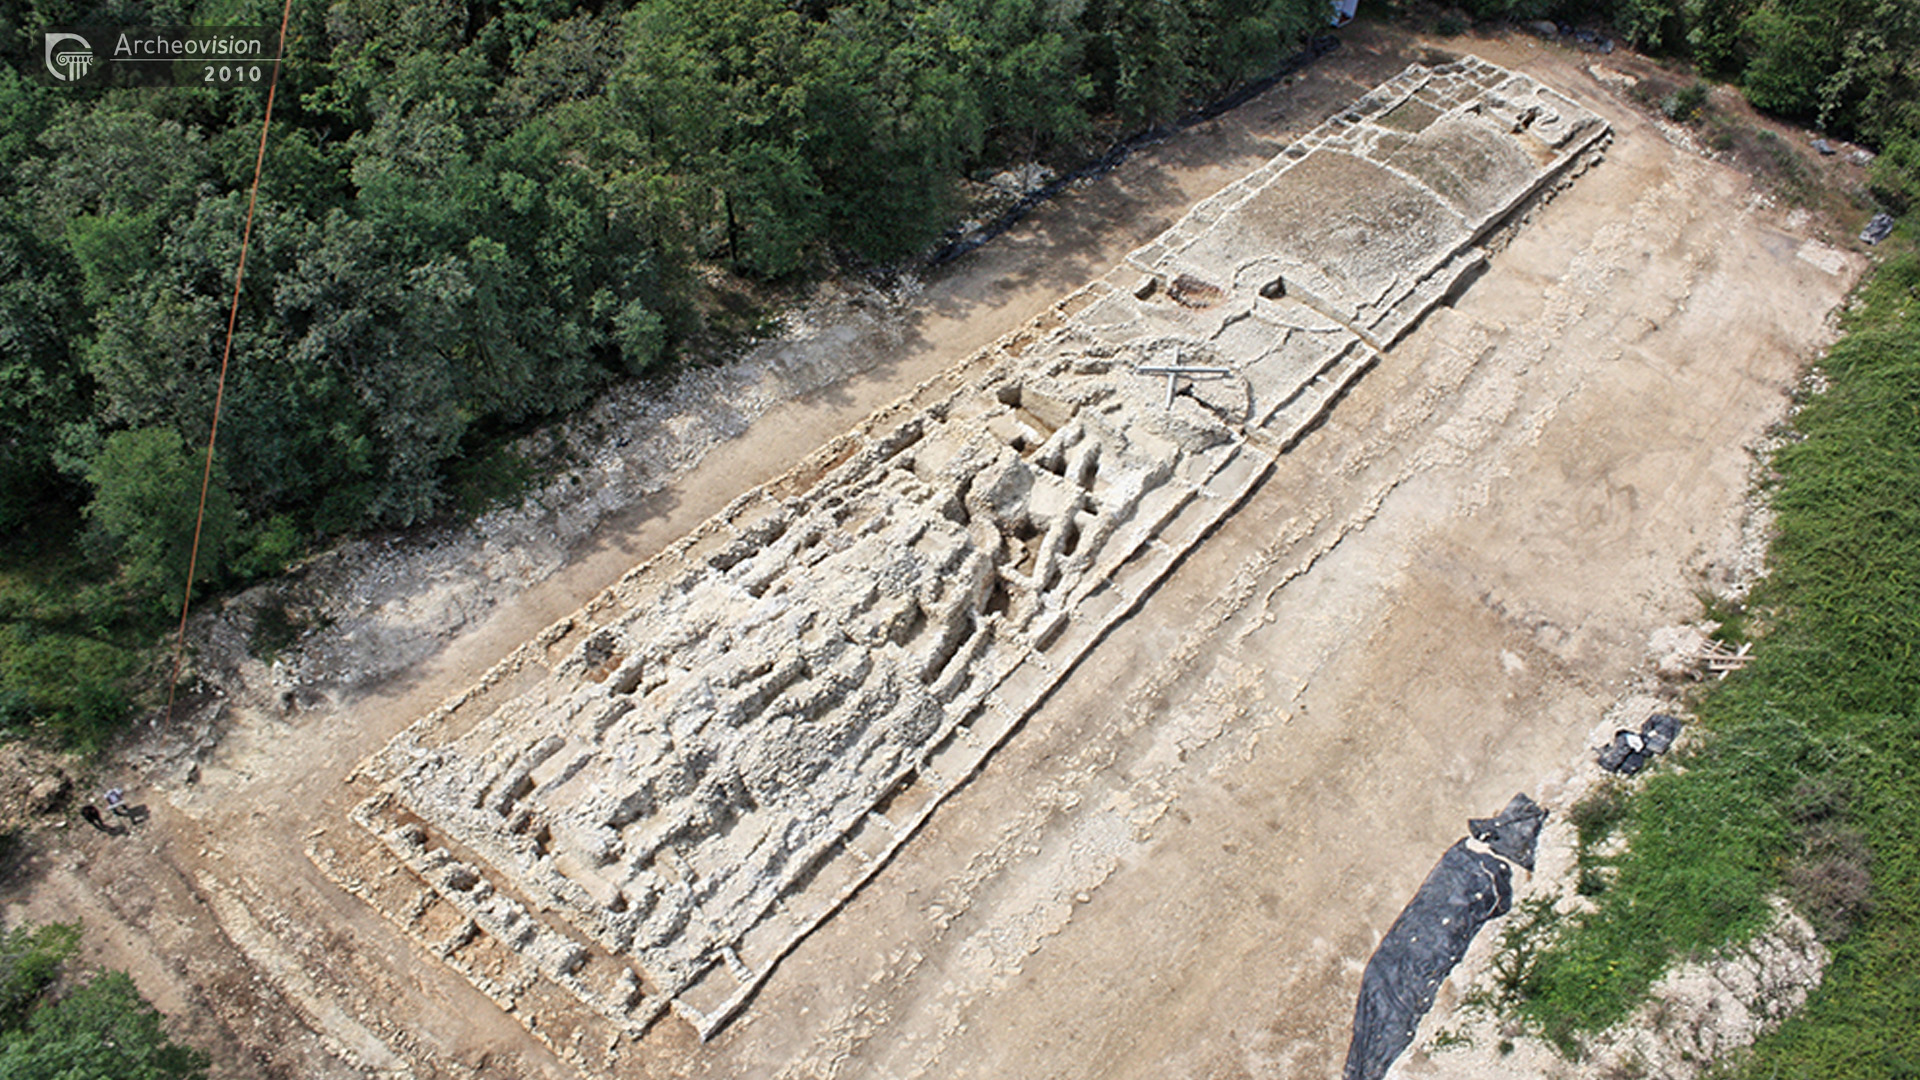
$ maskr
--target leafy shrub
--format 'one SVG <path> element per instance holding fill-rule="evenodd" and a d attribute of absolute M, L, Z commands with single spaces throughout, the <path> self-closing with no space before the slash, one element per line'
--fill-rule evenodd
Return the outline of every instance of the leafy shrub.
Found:
<path fill-rule="evenodd" d="M 1920 132 L 1912 136 L 1902 136 L 1888 143 L 1874 162 L 1869 176 L 1873 193 L 1890 206 L 1903 212 L 1909 209 L 1920 197 Z"/>
<path fill-rule="evenodd" d="M 300 553 L 304 543 L 301 533 L 292 515 L 281 514 L 242 530 L 236 538 L 230 562 L 233 571 L 244 580 L 255 580 L 281 573 Z"/>
<path fill-rule="evenodd" d="M 1662 98 L 1659 106 L 1663 115 L 1676 122 L 1687 123 L 1697 118 L 1709 99 L 1709 89 L 1703 82 L 1695 82 L 1689 86 L 1675 91 Z"/>
<path fill-rule="evenodd" d="M 160 1013 L 140 996 L 130 977 L 122 972 L 107 972 L 95 975 L 60 999 L 30 1012 L 22 1026 L 0 1034 L 0 1076 L 25 1080 L 205 1080 L 211 1061 L 205 1052 L 173 1043 L 163 1030 Z"/>
<path fill-rule="evenodd" d="M 94 531 L 93 549 L 118 563 L 124 580 L 135 593 L 154 597 L 169 609 L 186 579 L 200 509 L 202 472 L 198 456 L 186 448 L 177 432 L 161 427 L 114 433 L 106 439 L 88 474 L 96 495 L 85 511 Z M 234 528 L 232 504 L 217 476 L 207 492 L 205 520 L 194 574 L 196 583 L 213 580 L 221 563 L 215 554 L 223 549 Z"/>
<path fill-rule="evenodd" d="M 18 1028 L 37 1001 L 57 977 L 61 964 L 77 951 L 81 932 L 78 924 L 53 923 L 37 927 L 18 926 L 0 936 L 0 1032 Z"/>

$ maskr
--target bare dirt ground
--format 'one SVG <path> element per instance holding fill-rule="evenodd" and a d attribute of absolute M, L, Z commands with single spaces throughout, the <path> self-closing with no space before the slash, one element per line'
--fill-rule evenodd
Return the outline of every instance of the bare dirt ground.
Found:
<path fill-rule="evenodd" d="M 676 1020 L 660 1023 L 629 1066 L 634 1077 L 1324 1077 L 1338 1074 L 1361 965 L 1442 849 L 1519 789 L 1560 806 L 1605 711 L 1646 668 L 1650 633 L 1698 615 L 1694 590 L 1728 581 L 1741 559 L 1751 446 L 1785 414 L 1787 388 L 1831 334 L 1825 318 L 1864 265 L 1745 177 L 1669 141 L 1576 53 L 1518 38 L 1443 42 L 1536 76 L 1608 117 L 1617 134 L 1606 160 L 1528 222 L 1480 279 L 1392 350 L 1227 523 L 1085 661 L 995 757 L 849 905 L 788 957 L 739 1021 L 703 1046 Z M 183 1038 L 215 1053 L 217 1077 L 574 1077 L 493 1004 L 316 869 L 304 849 L 323 830 L 347 829 L 345 777 L 353 764 L 508 652 L 757 482 L 1098 273 L 1417 54 L 1421 44 L 1359 27 L 1300 80 L 1173 139 L 1054 205 L 901 303 L 853 295 L 806 335 L 852 374 L 759 416 L 701 458 L 588 515 L 559 498 L 465 534 L 423 538 L 350 581 L 357 605 L 278 668 L 208 665 L 227 696 L 130 750 L 122 772 L 153 816 L 124 838 L 49 825 L 1 897 L 8 920 L 82 919 L 88 960 L 129 970 Z M 808 346 L 787 353 L 770 371 L 807 365 Z M 610 450 L 582 486 L 622 467 Z M 240 629 L 212 626 L 210 654 Z"/>

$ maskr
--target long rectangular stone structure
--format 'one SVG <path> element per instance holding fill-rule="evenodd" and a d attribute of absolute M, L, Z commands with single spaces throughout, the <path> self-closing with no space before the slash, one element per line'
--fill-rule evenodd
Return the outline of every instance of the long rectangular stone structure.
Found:
<path fill-rule="evenodd" d="M 1403 72 L 1209 200 L 1116 269 L 950 375 L 874 417 L 777 481 L 756 490 L 509 658 L 484 683 L 404 730 L 357 773 L 373 792 L 354 812 L 365 842 L 311 849 L 321 868 L 381 909 L 570 1059 L 601 1074 L 669 1008 L 708 1038 L 740 1010 L 783 955 L 839 907 L 997 747 L 1089 649 L 1262 481 L 1351 381 L 1485 259 L 1488 237 L 1597 153 L 1608 129 L 1597 116 L 1530 78 L 1472 58 Z M 1165 375 L 1181 367 L 1226 369 L 1225 378 Z"/>

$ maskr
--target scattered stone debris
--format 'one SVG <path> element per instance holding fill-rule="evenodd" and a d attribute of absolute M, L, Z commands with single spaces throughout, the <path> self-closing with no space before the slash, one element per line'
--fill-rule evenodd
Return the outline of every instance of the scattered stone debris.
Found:
<path fill-rule="evenodd" d="M 1701 653 L 1707 646 L 1712 632 L 1718 629 L 1718 624 L 1709 622 L 1701 626 L 1677 626 L 1660 628 L 1649 637 L 1649 656 L 1653 663 L 1655 672 L 1662 679 L 1678 681 L 1700 678 Z"/>
<path fill-rule="evenodd" d="M 435 950 L 540 1036 L 563 1011 L 635 1038 L 670 1007 L 708 1038 L 738 1012 L 783 955 L 835 911 L 996 748 L 1067 671 L 1227 514 L 1385 349 L 1487 259 L 1486 236 L 1589 162 L 1609 133 L 1604 120 L 1538 82 L 1471 57 L 1403 72 L 1191 212 L 1170 230 L 1037 322 L 748 495 L 503 662 L 481 684 L 403 732 L 359 769 L 376 791 L 353 812 L 395 887 L 340 881 L 409 929 L 430 909 L 453 920 Z M 1226 368 L 1232 377 L 1188 381 L 1168 403 L 1143 368 Z M 595 1074 L 609 1066 L 576 1046 L 556 1050 Z M 1502 860 L 1462 848 L 1456 860 L 1506 871 Z M 1474 903 L 1491 905 L 1502 893 L 1487 884 Z"/>
<path fill-rule="evenodd" d="M 1838 276 L 1846 272 L 1848 264 L 1847 256 L 1840 250 L 1809 237 L 1796 250 L 1796 257 L 1830 275 Z"/>
<path fill-rule="evenodd" d="M 1615 50 L 1615 43 L 1611 38 L 1605 37 L 1589 30 L 1577 29 L 1569 32 L 1574 41 L 1584 49 L 1598 52 L 1604 55 L 1609 55 Z"/>
<path fill-rule="evenodd" d="M 1863 167 L 1871 165 L 1876 157 L 1874 153 L 1864 148 L 1854 148 L 1849 155 L 1849 160 L 1852 165 Z"/>
<path fill-rule="evenodd" d="M 1023 197 L 1042 189 L 1055 180 L 1057 175 L 1051 167 L 1035 162 L 1029 162 L 994 174 L 985 182 L 991 187 L 1005 194 L 1017 197 Z"/>
<path fill-rule="evenodd" d="M 42 816 L 62 812 L 69 808 L 78 764 L 71 756 L 51 753 L 32 746 L 21 740 L 0 743 L 0 832 L 17 829 Z"/>
<path fill-rule="evenodd" d="M 1870 245 L 1876 245 L 1886 239 L 1893 231 L 1895 220 L 1892 215 L 1885 212 L 1879 212 L 1871 219 L 1860 235 L 1860 241 Z"/>
<path fill-rule="evenodd" d="M 29 793 L 29 806 L 33 813 L 48 813 L 54 811 L 66 801 L 72 789 L 72 780 L 62 771 L 41 777 L 33 783 Z"/>
<path fill-rule="evenodd" d="M 1597 81 L 1621 90 L 1630 90 L 1639 84 L 1640 80 L 1636 76 L 1598 64 L 1592 64 L 1586 69 Z"/>

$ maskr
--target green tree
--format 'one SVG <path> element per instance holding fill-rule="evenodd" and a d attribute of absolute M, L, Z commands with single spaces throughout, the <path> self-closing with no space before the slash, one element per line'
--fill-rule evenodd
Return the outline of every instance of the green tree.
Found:
<path fill-rule="evenodd" d="M 210 176 L 203 132 L 157 116 L 134 97 L 108 97 L 95 102 L 77 101 L 63 107 L 39 139 L 46 151 L 26 184 L 47 221 L 55 227 L 78 214 L 148 213 L 162 220 L 190 208 L 199 196 L 198 184 Z"/>
<path fill-rule="evenodd" d="M 37 927 L 18 926 L 0 936 L 0 1032 L 22 1026 L 28 1014 L 58 975 L 60 965 L 77 951 L 81 928 L 76 924 L 53 923 Z"/>
<path fill-rule="evenodd" d="M 1675 0 L 1613 0 L 1612 19 L 1616 28 L 1629 42 L 1640 48 L 1653 51 L 1683 47 L 1687 39 L 1681 4 Z"/>
<path fill-rule="evenodd" d="M 79 372 L 69 343 L 77 329 L 80 304 L 70 278 L 61 274 L 50 250 L 22 222 L 11 205 L 0 203 L 0 529 L 12 528 L 57 488 L 53 458 L 62 424 L 79 421 L 87 412 Z"/>
<path fill-rule="evenodd" d="M 1849 50 L 1858 51 L 1862 33 L 1871 25 L 1873 0 L 1764 0 L 1743 22 L 1743 32 L 1751 43 L 1751 57 L 1742 79 L 1748 98 L 1757 107 L 1784 115 L 1834 122 L 1849 100 L 1856 100 L 1861 87 L 1853 87 L 1859 70 L 1848 63 Z"/>
<path fill-rule="evenodd" d="M 39 84 L 10 65 L 0 68 L 0 175 L 13 176 L 17 167 L 37 151 L 37 136 L 45 127 L 57 103 L 52 88 Z"/>
<path fill-rule="evenodd" d="M 324 531 L 343 531 L 375 522 L 406 526 L 432 517 L 443 504 L 438 464 L 456 451 L 469 419 L 462 409 L 462 390 L 451 355 L 471 286 L 458 258 L 449 255 L 413 264 L 375 224 L 336 210 L 324 223 L 309 256 L 276 283 L 276 304 L 286 324 L 297 332 L 284 355 L 289 369 L 303 376 L 288 389 L 306 399 L 309 410 L 288 455 L 316 487 L 300 488 Z"/>
<path fill-rule="evenodd" d="M 821 238 L 820 183 L 812 161 L 798 149 L 807 135 L 808 23 L 778 0 L 743 0 L 722 5 L 690 0 L 656 0 L 634 8 L 625 23 L 625 60 L 609 82 L 608 92 L 617 113 L 639 128 L 649 152 L 674 178 L 674 200 L 696 245 L 723 255 L 735 270 L 761 277 L 778 277 L 799 268 L 809 248 Z"/>
<path fill-rule="evenodd" d="M 1207 69 L 1218 84 L 1262 75 L 1291 53 L 1306 36 L 1325 25 L 1327 4 L 1318 0 L 1209 0 L 1200 6 L 1200 17 L 1210 30 L 1210 42 L 1203 48 Z M 1515 17 L 1524 17 L 1524 12 L 1516 12 Z"/>
<path fill-rule="evenodd" d="M 977 24 L 958 4 L 921 7 L 887 0 L 873 0 L 837 13 L 810 47 L 808 155 L 822 182 L 834 239 L 871 258 L 896 258 L 928 243 L 944 229 L 955 208 L 956 180 L 982 148 L 988 121 L 980 64 L 988 59 Z"/>
<path fill-rule="evenodd" d="M 211 1061 L 204 1052 L 174 1043 L 164 1030 L 160 1013 L 140 996 L 130 977 L 120 971 L 96 974 L 62 998 L 32 1011 L 23 1026 L 0 1033 L 0 1075 L 15 1080 L 205 1080 Z"/>
<path fill-rule="evenodd" d="M 507 120 L 519 122 L 544 113 L 565 102 L 587 100 L 598 94 L 623 57 L 622 38 L 617 20 L 609 13 L 587 13 L 544 26 L 530 46 L 515 59 L 511 76 L 504 81 L 497 98 L 497 109 Z"/>
<path fill-rule="evenodd" d="M 106 439 L 99 457 L 92 464 L 88 478 L 95 495 L 84 511 L 92 527 L 95 550 L 119 564 L 124 582 L 136 593 L 159 597 L 174 593 L 185 581 L 200 501 L 203 462 L 171 428 L 150 428 L 115 433 Z M 234 517 L 230 499 L 217 471 L 207 493 L 205 521 L 195 582 L 211 581 L 218 576 L 222 553 L 233 531 Z"/>
<path fill-rule="evenodd" d="M 1096 35 L 1095 65 L 1106 100 L 1129 125 L 1154 124 L 1173 118 L 1196 83 L 1195 67 L 1200 51 L 1199 31 L 1184 0 L 1092 0 L 1086 12 Z"/>
<path fill-rule="evenodd" d="M 1687 45 L 1702 72 L 1725 77 L 1737 77 L 1747 62 L 1746 46 L 1741 37 L 1743 23 L 1752 10 L 1752 0 L 1684 0 L 1682 9 L 1687 28 Z"/>
<path fill-rule="evenodd" d="M 982 56 L 968 69 L 985 101 L 989 141 L 1018 156 L 1028 156 L 1043 148 L 1078 141 L 1092 132 L 1088 107 L 1095 93 L 1094 79 L 1084 70 L 1085 34 L 1072 20 L 1073 9 L 1065 5 L 1027 3 L 1022 0 L 981 0 L 977 18 Z"/>

